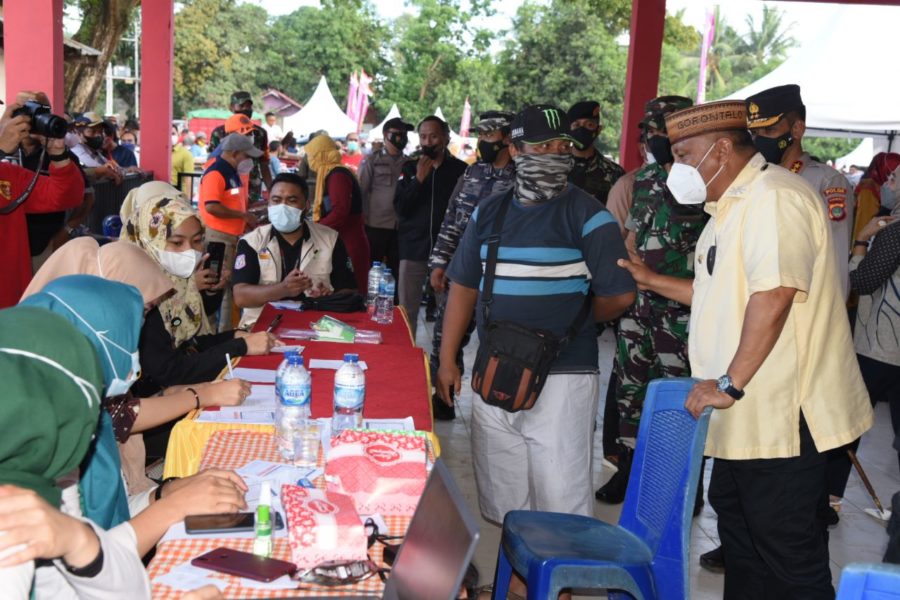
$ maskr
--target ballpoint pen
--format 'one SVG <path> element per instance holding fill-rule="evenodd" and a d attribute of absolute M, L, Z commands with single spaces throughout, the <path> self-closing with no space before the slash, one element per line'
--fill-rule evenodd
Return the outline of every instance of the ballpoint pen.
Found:
<path fill-rule="evenodd" d="M 283 317 L 283 313 L 279 313 L 279 314 L 275 316 L 266 330 L 267 334 L 268 333 L 272 332 L 278 325 Z"/>

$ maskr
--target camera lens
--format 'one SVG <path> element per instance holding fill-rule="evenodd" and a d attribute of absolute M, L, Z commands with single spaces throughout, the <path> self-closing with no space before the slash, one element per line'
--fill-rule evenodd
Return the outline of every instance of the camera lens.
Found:
<path fill-rule="evenodd" d="M 37 115 L 33 118 L 31 130 L 33 133 L 51 138 L 60 139 L 65 137 L 67 130 L 67 124 L 64 119 L 56 115 L 46 113 Z"/>

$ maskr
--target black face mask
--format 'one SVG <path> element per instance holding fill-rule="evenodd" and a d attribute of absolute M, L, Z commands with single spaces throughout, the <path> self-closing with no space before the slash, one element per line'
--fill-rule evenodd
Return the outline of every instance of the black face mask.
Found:
<path fill-rule="evenodd" d="M 754 146 L 763 156 L 767 162 L 778 165 L 781 161 L 786 151 L 793 141 L 792 135 L 788 132 L 783 135 L 775 138 L 765 137 L 761 135 L 757 135 L 754 140 Z"/>
<path fill-rule="evenodd" d="M 432 146 L 422 146 L 421 149 L 423 154 L 427 157 L 433 160 L 439 156 L 440 152 L 437 145 Z"/>
<path fill-rule="evenodd" d="M 408 135 L 405 133 L 400 133 L 394 132 L 388 134 L 387 139 L 394 147 L 401 151 L 407 146 L 408 142 Z"/>
<path fill-rule="evenodd" d="M 85 137 L 85 144 L 90 148 L 94 150 L 99 150 L 102 148 L 104 139 L 102 136 L 92 136 L 90 137 Z"/>
<path fill-rule="evenodd" d="M 478 154 L 482 162 L 488 163 L 492 163 L 495 161 L 502 150 L 508 146 L 501 141 L 493 142 L 483 140 L 479 140 L 477 144 Z"/>
<path fill-rule="evenodd" d="M 673 163 L 674 159 L 671 150 L 671 144 L 669 138 L 664 136 L 655 135 L 648 138 L 647 145 L 656 162 L 662 165 Z"/>
<path fill-rule="evenodd" d="M 597 136 L 595 131 L 592 131 L 584 127 L 580 127 L 569 132 L 570 134 L 575 141 L 578 150 L 586 150 L 591 147 Z"/>
<path fill-rule="evenodd" d="M 241 114 L 246 116 L 247 117 L 252 119 L 253 108 L 248 108 L 250 109 L 243 109 L 234 111 L 234 114 Z"/>

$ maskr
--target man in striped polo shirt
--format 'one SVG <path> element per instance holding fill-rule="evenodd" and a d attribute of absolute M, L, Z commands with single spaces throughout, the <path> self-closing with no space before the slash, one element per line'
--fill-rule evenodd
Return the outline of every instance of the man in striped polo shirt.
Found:
<path fill-rule="evenodd" d="M 499 524 L 508 510 L 541 510 L 593 515 L 591 471 L 593 429 L 599 393 L 598 350 L 594 320 L 602 322 L 618 318 L 635 299 L 635 282 L 615 264 L 627 254 L 615 219 L 597 199 L 566 181 L 572 166 L 570 127 L 565 112 L 550 105 L 527 106 L 511 123 L 511 154 L 517 168 L 513 199 L 502 225 L 490 319 L 512 321 L 529 328 L 549 330 L 562 338 L 590 294 L 594 319 L 586 319 L 577 335 L 562 350 L 533 409 L 512 414 L 475 398 L 472 421 L 472 446 L 481 513 L 489 520 Z M 447 273 L 452 284 L 446 310 L 438 380 L 444 401 L 452 405 L 449 389 L 460 391 L 460 373 L 454 357 L 481 291 L 489 236 L 505 193 L 483 199 L 472 216 Z M 484 338 L 483 311 L 477 310 L 479 338 Z"/>

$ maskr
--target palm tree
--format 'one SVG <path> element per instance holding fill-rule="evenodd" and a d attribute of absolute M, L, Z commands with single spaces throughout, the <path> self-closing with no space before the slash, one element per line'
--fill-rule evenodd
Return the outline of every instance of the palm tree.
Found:
<path fill-rule="evenodd" d="M 761 19 L 758 28 L 752 15 L 747 15 L 746 20 L 748 31 L 746 47 L 753 53 L 758 65 L 773 59 L 779 61 L 786 59 L 787 50 L 796 46 L 796 41 L 790 34 L 790 30 L 793 24 L 783 27 L 783 14 L 778 9 L 764 5 Z"/>

